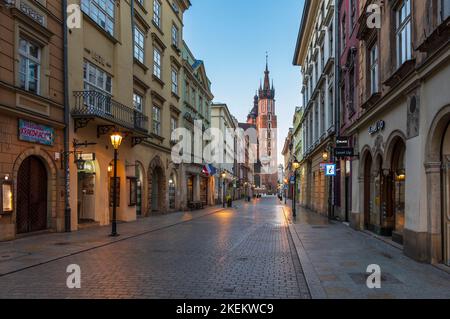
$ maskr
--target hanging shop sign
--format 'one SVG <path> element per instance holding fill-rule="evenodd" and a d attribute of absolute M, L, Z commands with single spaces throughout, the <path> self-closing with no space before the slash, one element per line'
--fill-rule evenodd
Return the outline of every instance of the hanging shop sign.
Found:
<path fill-rule="evenodd" d="M 343 137 L 341 136 L 336 138 L 336 148 L 340 148 L 344 147 L 345 148 L 350 147 L 350 138 L 348 137 Z"/>
<path fill-rule="evenodd" d="M 335 148 L 334 151 L 334 156 L 338 158 L 347 157 L 353 157 L 354 155 L 354 148 L 350 147 L 343 147 L 339 148 Z"/>
<path fill-rule="evenodd" d="M 336 176 L 336 164 L 327 164 L 325 167 L 325 176 Z"/>
<path fill-rule="evenodd" d="M 384 120 L 379 120 L 381 121 L 378 121 L 374 124 L 370 126 L 368 131 L 370 135 L 373 135 L 379 132 L 384 130 L 386 125 L 386 124 Z"/>
<path fill-rule="evenodd" d="M 30 121 L 19 119 L 19 125 L 18 123 L 19 133 L 19 140 L 51 146 L 54 144 L 55 138 L 55 131 L 52 127 L 35 123 Z"/>

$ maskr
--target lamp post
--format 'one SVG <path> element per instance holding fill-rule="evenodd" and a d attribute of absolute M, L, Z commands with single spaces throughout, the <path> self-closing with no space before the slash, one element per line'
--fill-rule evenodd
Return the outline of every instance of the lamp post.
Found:
<path fill-rule="evenodd" d="M 287 202 L 287 192 L 289 180 L 286 177 L 284 180 L 284 203 L 286 206 Z"/>
<path fill-rule="evenodd" d="M 222 204 L 224 209 L 225 207 L 225 183 L 226 173 L 225 171 L 221 173 L 222 181 L 222 189 L 223 187 L 222 194 Z"/>
<path fill-rule="evenodd" d="M 296 185 L 297 171 L 300 166 L 300 163 L 295 159 L 293 163 L 292 162 L 292 166 L 294 174 L 294 183 L 293 192 L 292 207 L 293 217 L 296 217 L 296 195 Z"/>
<path fill-rule="evenodd" d="M 117 205 L 117 164 L 118 150 L 120 146 L 123 139 L 123 136 L 117 131 L 111 135 L 111 143 L 114 149 L 114 159 L 113 192 L 113 203 L 112 224 L 112 228 L 111 237 L 115 237 L 118 236 L 117 229 L 116 207 Z"/>

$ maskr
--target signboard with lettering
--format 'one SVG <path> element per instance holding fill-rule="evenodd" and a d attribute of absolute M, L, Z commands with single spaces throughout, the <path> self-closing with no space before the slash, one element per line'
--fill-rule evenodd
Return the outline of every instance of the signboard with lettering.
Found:
<path fill-rule="evenodd" d="M 334 156 L 339 158 L 344 157 L 350 157 L 354 156 L 354 148 L 350 147 L 344 147 L 342 148 L 338 148 L 334 149 Z"/>
<path fill-rule="evenodd" d="M 374 124 L 370 126 L 368 131 L 370 135 L 373 135 L 379 132 L 384 130 L 386 124 L 384 120 L 379 120 L 381 121 L 378 121 Z"/>
<path fill-rule="evenodd" d="M 19 140 L 51 146 L 54 144 L 55 138 L 55 133 L 54 128 L 48 126 L 35 123 L 30 121 L 19 119 L 19 125 L 18 123 L 19 133 Z"/>
<path fill-rule="evenodd" d="M 336 148 L 347 147 L 351 146 L 350 145 L 350 138 L 348 137 L 343 137 L 341 136 L 336 138 Z"/>

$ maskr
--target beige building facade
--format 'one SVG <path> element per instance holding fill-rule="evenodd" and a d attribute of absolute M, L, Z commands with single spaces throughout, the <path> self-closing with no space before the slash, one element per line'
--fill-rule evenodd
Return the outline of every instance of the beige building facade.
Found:
<path fill-rule="evenodd" d="M 450 264 L 449 181 L 448 177 L 450 140 L 449 126 L 450 120 L 450 94 L 447 80 L 450 76 L 449 16 L 450 10 L 448 1 L 409 1 L 403 0 L 382 3 L 381 29 L 368 29 L 364 13 L 373 1 L 361 1 L 360 36 L 360 98 L 363 110 L 360 120 L 351 127 L 351 132 L 357 135 L 359 160 L 352 162 L 353 177 L 352 226 L 358 229 L 367 229 L 389 237 L 403 245 L 405 254 L 419 261 Z"/>
<path fill-rule="evenodd" d="M 0 201 L 2 205 L 0 212 L 0 241 L 13 239 L 33 232 L 50 231 L 65 231 L 64 209 L 65 190 L 64 185 L 64 172 L 62 168 L 64 125 L 64 88 L 63 11 L 62 2 L 58 0 L 50 1 L 41 0 L 35 1 L 21 0 L 19 1 L 0 1 L 0 185 Z"/>
<path fill-rule="evenodd" d="M 80 5 L 82 12 L 82 27 L 69 30 L 68 41 L 69 52 L 68 69 L 71 120 L 70 125 L 70 140 L 76 141 L 70 169 L 70 205 L 72 209 L 72 230 L 77 230 L 79 225 L 92 224 L 108 225 L 111 218 L 113 188 L 113 150 L 109 135 L 118 130 L 125 137 L 119 149 L 118 174 L 118 193 L 117 216 L 119 221 L 132 221 L 138 217 L 180 209 L 180 170 L 171 160 L 171 132 L 180 122 L 180 77 L 182 65 L 181 47 L 182 43 L 183 13 L 191 6 L 188 0 L 161 0 L 123 1 L 105 0 L 105 7 L 92 0 L 75 0 L 68 3 Z M 77 167 L 75 159 L 81 158 L 84 162 L 82 167 Z"/>

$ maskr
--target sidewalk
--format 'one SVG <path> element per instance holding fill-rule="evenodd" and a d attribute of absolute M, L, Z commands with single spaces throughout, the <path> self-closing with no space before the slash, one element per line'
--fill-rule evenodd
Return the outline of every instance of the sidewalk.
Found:
<path fill-rule="evenodd" d="M 381 298 L 385 299 L 396 298 L 450 298 L 450 274 L 431 265 L 419 263 L 405 256 L 401 250 L 366 233 L 357 231 L 339 222 L 331 221 L 327 218 L 299 207 L 297 209 L 297 219 L 292 219 L 290 202 L 287 206 L 283 206 L 284 211 L 290 222 L 289 227 L 313 298 L 361 298 L 366 299 Z M 366 287 L 367 265 L 376 264 L 381 267 L 381 289 L 370 289 Z"/>
<path fill-rule="evenodd" d="M 144 218 L 140 218 L 136 221 L 128 223 L 118 223 L 118 229 L 119 237 L 109 237 L 111 230 L 111 226 L 92 227 L 69 233 L 49 233 L 26 237 L 12 241 L 0 243 L 0 277 L 6 274 L 22 270 L 31 267 L 100 247 L 165 228 L 169 227 L 194 219 L 215 213 L 224 209 L 220 206 L 213 206 L 202 210 L 189 212 L 178 212 L 161 215 L 155 215 Z"/>

